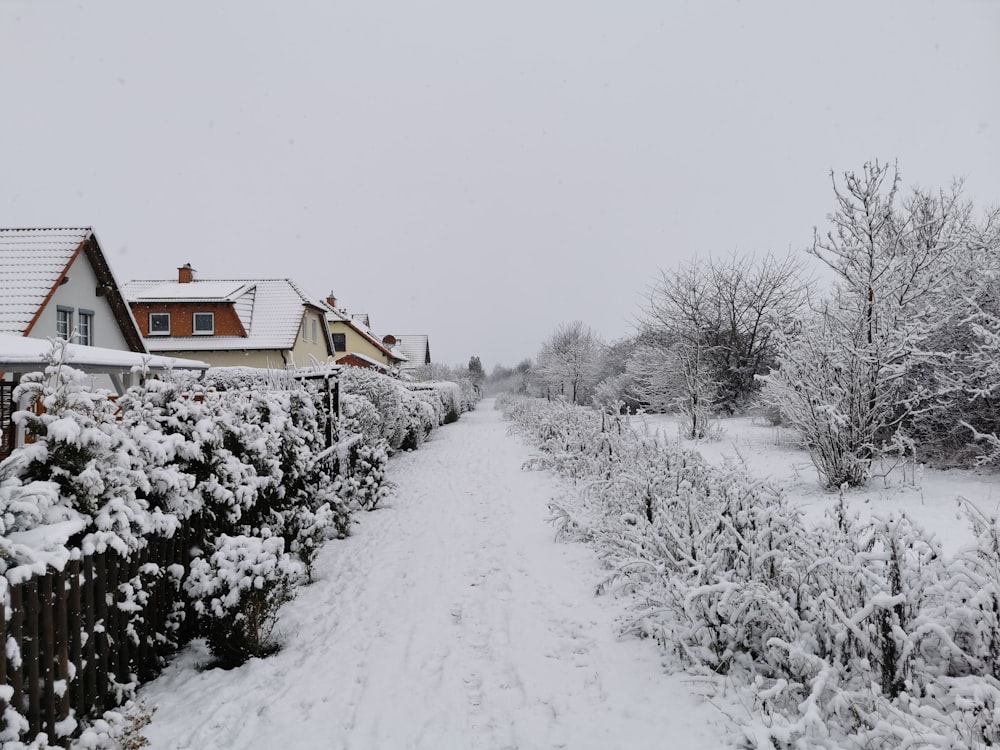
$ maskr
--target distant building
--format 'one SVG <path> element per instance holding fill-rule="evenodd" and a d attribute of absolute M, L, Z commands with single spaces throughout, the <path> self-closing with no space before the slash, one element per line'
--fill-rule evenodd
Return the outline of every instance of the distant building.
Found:
<path fill-rule="evenodd" d="M 388 335 L 383 338 L 383 344 L 405 357 L 405 361 L 401 365 L 401 370 L 408 372 L 415 370 L 432 363 L 429 345 L 429 337 L 425 335 L 414 335 Z"/>
<path fill-rule="evenodd" d="M 331 294 L 322 304 L 326 312 L 326 319 L 332 338 L 338 364 L 375 369 L 386 374 L 396 374 L 406 358 L 400 353 L 385 345 L 379 337 L 372 332 L 368 313 L 349 314 L 337 305 L 337 299 Z"/>

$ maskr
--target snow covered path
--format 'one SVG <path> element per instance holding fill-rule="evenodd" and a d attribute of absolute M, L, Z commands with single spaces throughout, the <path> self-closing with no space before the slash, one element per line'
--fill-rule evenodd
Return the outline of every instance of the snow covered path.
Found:
<path fill-rule="evenodd" d="M 139 693 L 156 712 L 145 733 L 154 750 L 233 748 L 287 748 L 291 750 L 443 750 L 673 748 L 696 750 L 726 747 L 719 712 L 694 696 L 682 678 L 663 674 L 652 642 L 618 641 L 614 634 L 614 602 L 592 595 L 600 574 L 591 552 L 582 545 L 553 543 L 545 504 L 559 489 L 554 477 L 520 468 L 530 453 L 486 401 L 458 423 L 438 430 L 418 452 L 399 456 L 390 463 L 390 477 L 399 487 L 383 509 L 362 516 L 353 537 L 327 544 L 316 561 L 316 580 L 283 609 L 278 626 L 284 646 L 279 653 L 231 671 L 194 669 L 205 653 L 190 648 L 159 678 Z"/>

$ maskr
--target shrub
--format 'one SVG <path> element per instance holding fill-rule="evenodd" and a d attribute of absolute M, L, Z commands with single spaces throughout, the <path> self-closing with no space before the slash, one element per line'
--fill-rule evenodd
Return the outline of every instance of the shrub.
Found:
<path fill-rule="evenodd" d="M 209 646 L 220 666 L 228 668 L 241 664 L 251 657 L 265 656 L 275 648 L 270 638 L 280 605 L 290 598 L 293 586 L 302 579 L 305 573 L 304 566 L 284 551 L 284 539 L 276 536 L 266 537 L 232 536 L 221 535 L 215 541 L 210 555 L 193 560 L 183 588 L 194 602 L 195 611 L 207 622 L 206 635 Z"/>
<path fill-rule="evenodd" d="M 925 746 L 971 748 L 997 745 L 1000 735 L 1000 525 L 965 503 L 977 544 L 947 561 L 934 538 L 904 516 L 877 518 L 863 525 L 847 515 L 842 502 L 821 527 L 809 529 L 779 493 L 752 479 L 739 466 L 710 467 L 695 454 L 631 429 L 625 418 L 561 404 L 504 397 L 497 402 L 507 417 L 542 453 L 530 464 L 552 469 L 576 482 L 577 496 L 551 506 L 558 536 L 590 540 L 612 571 L 600 589 L 634 594 L 628 631 L 656 638 L 678 665 L 727 674 L 759 713 L 746 737 L 760 747 L 791 748 L 890 747 L 920 737 Z"/>

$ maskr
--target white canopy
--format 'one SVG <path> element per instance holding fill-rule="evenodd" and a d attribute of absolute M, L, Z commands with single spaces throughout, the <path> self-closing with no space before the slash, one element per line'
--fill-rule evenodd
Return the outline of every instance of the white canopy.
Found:
<path fill-rule="evenodd" d="M 134 367 L 144 367 L 152 372 L 179 370 L 205 371 L 211 366 L 203 361 L 66 343 L 66 364 L 83 372 L 105 374 L 110 376 L 117 390 L 122 391 L 120 376 L 130 374 Z M 0 334 L 0 372 L 19 373 L 42 371 L 49 363 L 49 357 L 54 345 L 48 340 L 30 338 L 8 334 Z"/>

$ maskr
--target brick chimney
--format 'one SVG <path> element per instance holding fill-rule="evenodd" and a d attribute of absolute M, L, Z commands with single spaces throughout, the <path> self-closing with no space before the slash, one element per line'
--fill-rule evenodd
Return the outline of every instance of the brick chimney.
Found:
<path fill-rule="evenodd" d="M 190 283 L 194 281 L 195 275 L 195 270 L 190 263 L 187 263 L 178 269 L 178 283 Z"/>
<path fill-rule="evenodd" d="M 337 300 L 334 295 L 332 291 L 328 295 L 326 299 L 327 304 L 333 309 L 337 309 Z"/>

